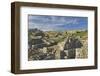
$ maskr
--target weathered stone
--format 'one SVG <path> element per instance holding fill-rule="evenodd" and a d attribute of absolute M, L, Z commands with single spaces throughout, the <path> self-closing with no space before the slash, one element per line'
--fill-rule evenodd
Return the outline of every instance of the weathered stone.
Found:
<path fill-rule="evenodd" d="M 83 41 L 82 40 L 83 46 L 82 48 L 77 48 L 76 51 L 76 58 L 88 58 L 88 44 L 87 40 Z"/>
<path fill-rule="evenodd" d="M 65 44 L 64 50 L 66 50 L 74 48 L 81 48 L 83 46 L 79 39 L 71 37 L 69 37 Z"/>
<path fill-rule="evenodd" d="M 47 53 L 47 47 L 43 47 L 43 53 Z"/>
<path fill-rule="evenodd" d="M 83 38 L 83 36 L 79 36 L 75 35 L 76 36 L 69 35 L 72 33 L 74 34 L 75 32 L 74 31 L 70 32 L 64 32 L 48 31 L 44 32 L 40 30 L 36 29 L 32 30 L 28 30 L 32 32 L 29 33 L 28 46 L 28 57 L 29 57 L 28 59 L 29 61 L 34 60 L 45 60 L 60 59 L 67 59 L 82 58 L 87 58 L 88 56 L 88 49 L 86 39 L 87 41 L 87 37 L 86 34 Z M 82 41 L 83 40 L 85 41 Z"/>

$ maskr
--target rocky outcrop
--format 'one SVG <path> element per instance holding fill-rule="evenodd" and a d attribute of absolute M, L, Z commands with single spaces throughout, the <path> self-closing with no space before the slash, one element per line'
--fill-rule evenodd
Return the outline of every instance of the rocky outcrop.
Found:
<path fill-rule="evenodd" d="M 83 43 L 83 47 L 81 48 L 77 48 L 76 51 L 76 57 L 77 59 L 82 58 L 88 58 L 88 41 L 87 40 L 83 40 L 82 43 Z"/>
<path fill-rule="evenodd" d="M 79 32 L 78 33 L 80 35 L 77 36 L 77 34 L 76 32 L 73 32 L 73 33 L 75 36 L 70 35 L 71 33 L 72 32 L 57 32 L 49 31 L 44 32 L 40 30 L 36 29 L 31 29 L 30 31 L 29 29 L 28 40 L 28 47 L 29 45 L 28 52 L 28 59 L 29 61 L 34 60 L 47 60 L 62 59 L 71 59 L 80 58 L 78 59 L 83 58 L 87 58 L 88 56 L 88 47 L 87 40 L 87 36 L 85 33 L 83 37 L 78 38 L 78 36 L 81 35 L 80 33 L 82 32 Z M 82 34 L 83 32 L 84 33 L 83 31 Z"/>

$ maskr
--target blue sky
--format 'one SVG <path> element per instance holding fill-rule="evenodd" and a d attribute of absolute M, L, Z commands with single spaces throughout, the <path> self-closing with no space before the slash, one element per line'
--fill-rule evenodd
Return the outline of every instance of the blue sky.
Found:
<path fill-rule="evenodd" d="M 60 31 L 75 30 L 81 30 L 89 28 L 88 27 L 88 18 L 86 17 L 82 17 L 68 16 L 57 16 L 43 15 L 29 15 L 28 18 L 29 24 L 28 22 L 29 26 L 28 25 L 29 29 L 36 28 L 37 28 L 43 31 Z"/>

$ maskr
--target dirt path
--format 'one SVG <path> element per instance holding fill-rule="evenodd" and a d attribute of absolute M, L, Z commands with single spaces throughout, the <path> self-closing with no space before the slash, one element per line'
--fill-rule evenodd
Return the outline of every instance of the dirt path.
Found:
<path fill-rule="evenodd" d="M 57 46 L 56 52 L 55 55 L 56 59 L 60 59 L 60 53 L 63 49 L 64 51 L 64 46 L 66 41 L 65 40 L 63 41 L 58 43 Z"/>

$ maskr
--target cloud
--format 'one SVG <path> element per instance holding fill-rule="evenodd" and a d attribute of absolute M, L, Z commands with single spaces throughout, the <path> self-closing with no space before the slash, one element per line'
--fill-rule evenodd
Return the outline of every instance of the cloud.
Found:
<path fill-rule="evenodd" d="M 88 21 L 87 17 L 78 17 L 64 16 L 42 16 L 38 15 L 40 16 L 36 15 L 30 15 L 29 18 L 29 28 L 37 28 L 45 31 L 49 30 L 47 31 L 54 30 L 65 30 L 72 29 L 76 29 L 80 27 L 81 28 L 86 28 Z"/>

